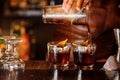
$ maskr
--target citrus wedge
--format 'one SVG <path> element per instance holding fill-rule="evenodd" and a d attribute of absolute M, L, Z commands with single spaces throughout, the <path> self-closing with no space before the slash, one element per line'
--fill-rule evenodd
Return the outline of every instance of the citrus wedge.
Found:
<path fill-rule="evenodd" d="M 68 39 L 66 39 L 57 43 L 58 46 L 63 46 L 67 43 Z"/>

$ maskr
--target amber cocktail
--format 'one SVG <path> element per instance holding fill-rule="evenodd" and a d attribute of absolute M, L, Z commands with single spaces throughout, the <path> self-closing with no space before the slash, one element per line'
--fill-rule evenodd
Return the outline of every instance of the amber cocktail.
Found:
<path fill-rule="evenodd" d="M 77 44 L 73 44 L 73 49 L 74 63 L 79 67 L 81 68 L 79 69 L 88 70 L 92 70 L 94 65 L 95 53 L 96 49 L 96 45 L 94 44 L 83 45 Z"/>
<path fill-rule="evenodd" d="M 48 56 L 49 60 L 49 61 L 53 66 L 60 67 L 68 66 L 69 64 L 69 59 L 71 48 L 71 44 L 69 43 L 64 44 L 66 45 L 61 46 L 57 44 L 59 42 L 52 42 L 48 43 L 47 47 L 48 45 L 48 52 L 49 58 Z"/>

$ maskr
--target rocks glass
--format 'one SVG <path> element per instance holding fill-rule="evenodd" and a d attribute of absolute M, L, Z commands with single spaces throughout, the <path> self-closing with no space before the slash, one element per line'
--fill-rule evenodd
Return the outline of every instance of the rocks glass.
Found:
<path fill-rule="evenodd" d="M 50 42 L 47 44 L 48 50 L 48 54 L 47 52 L 48 57 L 47 58 L 51 65 L 51 67 L 57 68 L 60 69 L 58 68 L 62 69 L 60 68 L 64 69 L 65 67 L 68 68 L 69 64 L 69 60 L 71 49 L 71 43 L 67 43 L 63 46 L 59 46 L 57 43 L 59 42 Z"/>
<path fill-rule="evenodd" d="M 85 45 L 77 44 L 73 44 L 75 43 L 72 44 L 73 48 L 73 52 L 74 62 L 80 69 L 85 70 L 93 70 L 94 62 L 95 57 L 96 45 L 92 43 L 92 44 Z"/>

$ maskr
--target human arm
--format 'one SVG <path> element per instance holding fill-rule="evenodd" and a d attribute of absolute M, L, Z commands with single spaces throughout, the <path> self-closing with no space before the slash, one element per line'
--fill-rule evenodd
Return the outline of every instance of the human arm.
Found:
<path fill-rule="evenodd" d="M 76 2 L 76 9 L 79 10 L 81 9 L 79 8 L 81 8 L 84 1 L 85 0 L 63 0 L 62 8 L 63 6 L 63 8 L 66 12 L 70 9 L 74 2 Z"/>
<path fill-rule="evenodd" d="M 118 4 L 119 5 L 117 1 L 120 1 L 118 0 L 91 0 L 89 6 L 90 4 L 89 11 L 88 9 L 86 13 L 87 15 L 87 21 L 89 22 L 87 22 L 90 28 L 91 33 L 95 36 L 97 36 L 106 31 L 107 30 L 115 28 L 120 28 L 120 8 L 118 8 Z M 75 1 L 77 1 L 77 4 L 75 5 L 78 10 L 78 8 L 80 9 L 84 1 L 82 0 L 63 0 L 63 4 L 62 6 L 64 10 L 69 10 Z"/>

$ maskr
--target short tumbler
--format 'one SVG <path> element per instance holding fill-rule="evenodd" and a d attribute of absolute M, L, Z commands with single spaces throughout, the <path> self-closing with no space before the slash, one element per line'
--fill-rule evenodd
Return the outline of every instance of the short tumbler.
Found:
<path fill-rule="evenodd" d="M 96 46 L 95 44 L 84 45 L 76 44 L 72 44 L 73 48 L 73 52 L 72 50 L 73 54 L 75 66 L 76 64 L 80 69 L 85 70 L 93 70 L 95 56 Z"/>
<path fill-rule="evenodd" d="M 52 66 L 53 67 L 54 65 L 54 68 L 61 68 L 62 67 L 63 68 L 69 66 L 69 60 L 71 49 L 71 43 L 66 43 L 66 45 L 62 46 L 57 45 L 58 42 L 50 42 L 47 44 L 48 50 L 48 54 L 47 52 L 48 57 L 47 58 L 50 63 Z"/>

